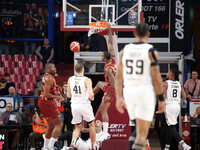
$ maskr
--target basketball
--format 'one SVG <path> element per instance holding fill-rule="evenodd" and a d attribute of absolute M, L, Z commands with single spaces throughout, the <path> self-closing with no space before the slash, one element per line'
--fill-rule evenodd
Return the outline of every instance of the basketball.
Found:
<path fill-rule="evenodd" d="M 76 53 L 79 53 L 80 47 L 80 46 L 79 42 L 75 41 L 73 41 L 70 45 L 71 52 L 72 51 Z"/>

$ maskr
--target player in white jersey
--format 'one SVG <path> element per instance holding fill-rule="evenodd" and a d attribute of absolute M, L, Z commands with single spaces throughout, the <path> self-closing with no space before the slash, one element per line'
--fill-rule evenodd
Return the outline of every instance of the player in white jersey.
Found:
<path fill-rule="evenodd" d="M 110 134 L 102 131 L 102 122 L 100 120 L 96 120 L 95 124 L 96 134 L 96 149 L 99 150 L 101 148 L 102 142 L 110 138 Z M 80 137 L 76 140 L 78 141 L 74 144 L 77 144 L 75 145 L 78 149 L 79 150 L 89 150 L 91 143 L 90 137 L 87 141 L 82 140 Z M 89 129 L 88 128 L 84 128 L 83 127 L 82 132 L 85 133 L 89 132 Z M 65 146 L 61 149 L 64 150 L 73 150 L 69 147 L 67 147 Z"/>
<path fill-rule="evenodd" d="M 167 124 L 166 139 L 166 141 L 165 150 L 169 150 L 172 137 L 174 137 L 179 143 L 183 148 L 185 150 L 189 150 L 192 148 L 186 144 L 182 139 L 178 132 L 176 130 L 177 119 L 179 115 L 180 111 L 180 104 L 181 98 L 184 99 L 186 98 L 186 95 L 182 85 L 181 84 L 178 80 L 179 71 L 178 71 L 174 69 L 170 69 L 167 74 L 167 79 L 169 79 L 165 82 L 164 83 L 165 99 L 166 107 L 165 112 L 165 116 Z"/>
<path fill-rule="evenodd" d="M 150 34 L 148 25 L 145 23 L 141 23 L 136 26 L 134 34 L 137 42 L 133 44 L 127 44 L 124 48 L 120 53 L 120 59 L 119 64 L 117 68 L 117 78 L 115 86 L 116 92 L 116 99 L 117 97 L 116 106 L 117 110 L 121 113 L 124 113 L 124 109 L 127 108 L 130 120 L 136 120 L 136 139 L 133 133 L 129 140 L 129 150 L 145 150 L 146 140 L 148 132 L 151 122 L 153 118 L 156 101 L 156 93 L 158 97 L 158 109 L 160 113 L 164 112 L 164 108 L 165 106 L 163 92 L 162 80 L 159 69 L 159 66 L 157 62 L 158 56 L 158 52 L 154 49 L 152 45 L 146 43 L 147 40 Z"/>
<path fill-rule="evenodd" d="M 80 133 L 82 126 L 82 121 L 85 120 L 88 124 L 90 128 L 91 149 L 92 150 L 96 149 L 95 148 L 96 133 L 95 130 L 94 117 L 93 110 L 91 105 L 91 101 L 94 100 L 94 96 L 92 88 L 92 80 L 84 76 L 84 68 L 82 64 L 77 64 L 76 63 L 75 68 L 76 75 L 73 76 L 68 79 L 69 87 L 68 85 L 67 96 L 69 98 L 71 98 L 71 109 L 73 118 L 72 120 L 72 124 L 75 124 L 76 127 L 73 133 L 71 146 L 75 148 L 73 149 L 76 149 L 75 144 L 76 143 Z"/>

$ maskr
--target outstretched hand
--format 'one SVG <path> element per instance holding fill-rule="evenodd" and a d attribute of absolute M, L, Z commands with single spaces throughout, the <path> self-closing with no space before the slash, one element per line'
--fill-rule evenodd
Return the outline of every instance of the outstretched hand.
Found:
<path fill-rule="evenodd" d="M 123 114 L 125 109 L 126 109 L 126 105 L 125 102 L 123 98 L 119 98 L 121 99 L 117 99 L 116 102 L 116 107 L 117 111 L 121 113 L 122 114 Z"/>

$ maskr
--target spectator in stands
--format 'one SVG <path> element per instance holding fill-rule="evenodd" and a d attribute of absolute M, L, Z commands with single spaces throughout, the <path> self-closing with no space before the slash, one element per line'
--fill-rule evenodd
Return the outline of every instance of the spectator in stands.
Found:
<path fill-rule="evenodd" d="M 25 32 L 24 30 L 25 38 L 36 38 L 37 36 L 37 34 L 33 23 L 32 20 L 28 19 L 28 23 L 26 28 L 25 26 Z M 24 53 L 24 55 L 27 56 L 29 54 L 34 54 L 34 52 L 36 48 L 36 43 L 31 41 L 29 42 L 30 41 L 25 41 L 24 44 L 24 50 L 25 48 Z"/>
<path fill-rule="evenodd" d="M 8 89 L 10 89 L 8 88 L 12 86 L 15 87 L 15 84 L 14 83 L 10 81 L 10 74 L 9 73 L 5 73 L 4 76 L 5 81 L 6 79 L 6 86 L 5 87 L 7 91 L 6 90 L 7 94 L 6 95 L 10 94 L 9 93 Z"/>
<path fill-rule="evenodd" d="M 49 41 L 46 37 L 46 39 L 44 39 L 43 45 L 38 47 L 35 52 L 39 57 L 40 59 L 43 63 L 44 64 L 49 63 L 53 61 L 54 53 L 54 48 L 49 45 Z"/>
<path fill-rule="evenodd" d="M 45 37 L 46 35 L 45 31 L 47 30 L 45 30 L 46 24 L 44 18 L 43 10 L 40 6 L 38 9 L 38 19 L 39 23 L 37 27 L 37 31 L 38 31 L 40 37 Z"/>
<path fill-rule="evenodd" d="M 30 16 L 33 18 L 38 18 L 38 14 L 37 7 L 36 3 L 32 3 L 31 6 L 30 12 Z"/>
<path fill-rule="evenodd" d="M 9 28 L 6 24 L 7 23 L 1 23 L 1 27 L 2 25 L 1 29 L 2 29 L 0 33 L 0 38 L 9 38 L 11 34 L 11 32 Z M 6 41 L 0 41 L 0 54 L 8 54 L 9 52 L 9 43 Z"/>
<path fill-rule="evenodd" d="M 7 95 L 7 89 L 5 88 L 6 86 L 6 79 L 2 78 L 0 81 L 0 95 Z"/>
<path fill-rule="evenodd" d="M 29 150 L 35 150 L 36 148 L 36 143 L 38 140 L 43 138 L 43 134 L 44 134 L 48 126 L 47 120 L 44 118 L 42 116 L 40 112 L 39 107 L 35 107 L 37 108 L 34 108 L 34 114 L 32 118 L 32 123 L 33 131 L 34 132 L 30 133 L 29 137 L 30 139 L 30 143 L 31 149 Z"/>
<path fill-rule="evenodd" d="M 15 97 L 15 106 L 14 110 L 17 111 L 19 106 L 22 107 L 23 106 L 23 102 L 22 98 L 18 93 L 17 95 L 15 87 L 11 86 L 10 88 L 9 86 L 9 95 Z M 19 108 L 19 111 L 21 115 L 22 113 L 22 108 Z"/>
<path fill-rule="evenodd" d="M 200 80 L 198 78 L 198 73 L 195 69 L 193 72 L 192 70 L 192 79 L 188 79 L 184 85 L 185 90 L 186 92 L 187 98 L 191 98 L 193 96 L 199 96 L 200 99 Z"/>
<path fill-rule="evenodd" d="M 62 96 L 63 96 L 65 100 L 64 101 L 64 118 L 63 133 L 64 131 L 65 124 L 67 127 L 67 131 L 73 131 L 73 125 L 71 123 L 72 119 L 71 108 L 71 104 L 70 99 L 67 98 L 67 90 L 68 84 L 69 83 L 65 82 L 63 84 L 63 89 Z"/>
<path fill-rule="evenodd" d="M 19 129 L 21 124 L 22 126 L 22 120 L 21 115 L 17 112 L 13 112 L 13 107 L 11 103 L 7 103 L 6 106 L 6 111 L 1 113 L 0 122 L 1 124 L 0 125 L 3 126 L 8 126 L 7 129 L 6 130 L 8 134 L 8 144 L 9 148 L 14 149 L 12 150 L 16 149 L 16 145 L 19 140 L 20 136 L 20 131 Z M 8 128 L 10 126 L 12 126 L 12 128 Z"/>
<path fill-rule="evenodd" d="M 44 13 L 45 27 L 45 32 L 47 35 L 48 31 L 48 19 L 49 17 L 48 8 L 44 8 Z"/>

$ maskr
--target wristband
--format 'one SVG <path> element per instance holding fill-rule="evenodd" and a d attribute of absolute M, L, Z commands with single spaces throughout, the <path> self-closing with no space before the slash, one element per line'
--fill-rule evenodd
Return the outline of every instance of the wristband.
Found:
<path fill-rule="evenodd" d="M 164 97 L 163 94 L 159 94 L 161 95 L 158 95 L 158 100 L 160 101 L 164 101 Z"/>

